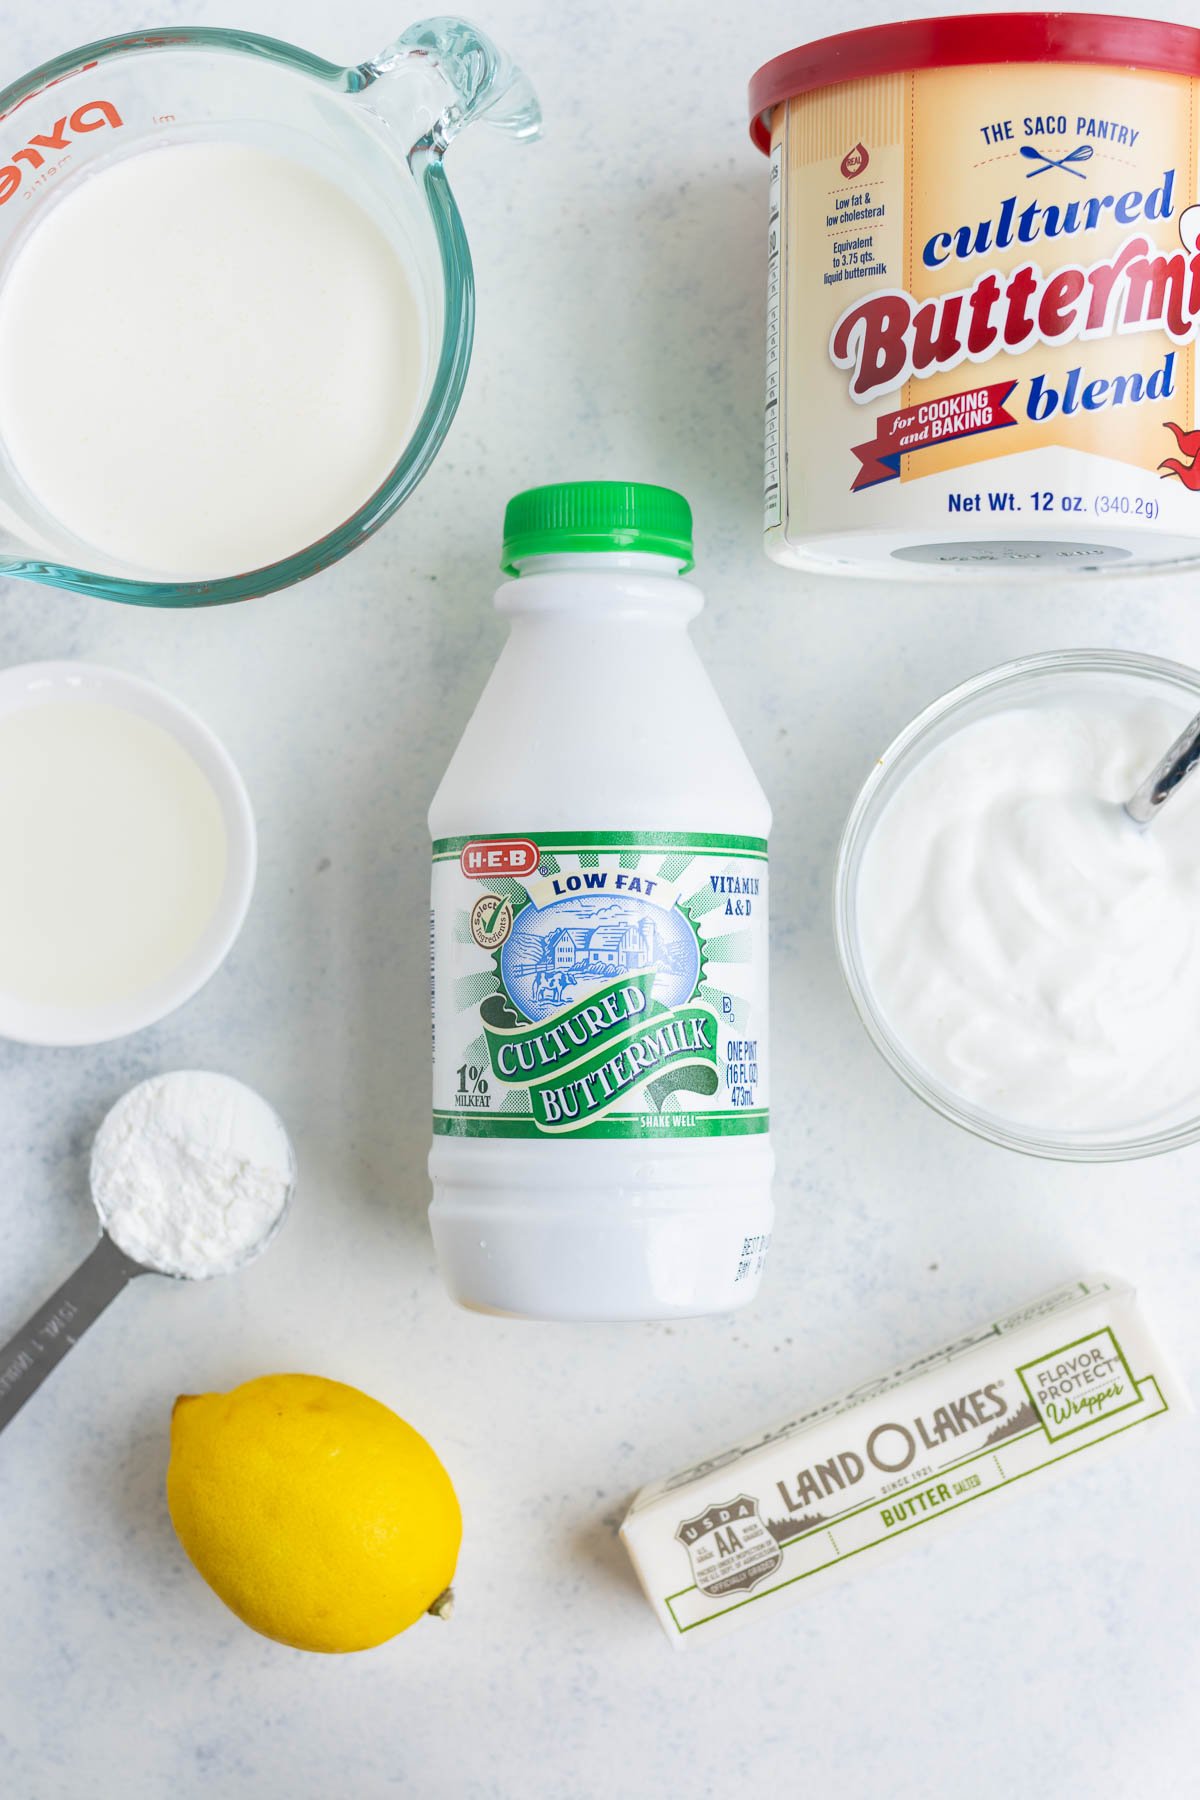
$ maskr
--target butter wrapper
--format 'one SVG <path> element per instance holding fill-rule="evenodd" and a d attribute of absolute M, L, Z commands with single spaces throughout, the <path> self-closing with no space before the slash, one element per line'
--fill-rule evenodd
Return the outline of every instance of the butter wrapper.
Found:
<path fill-rule="evenodd" d="M 678 1646 L 709 1640 L 725 1629 L 798 1601 L 831 1576 L 868 1566 L 874 1557 L 960 1515 L 966 1507 L 1004 1495 L 1028 1477 L 1037 1479 L 1189 1407 L 1126 1282 L 1095 1275 L 1062 1288 L 706 1461 L 641 1490 L 628 1511 L 620 1533 L 645 1591 L 671 1641 Z"/>

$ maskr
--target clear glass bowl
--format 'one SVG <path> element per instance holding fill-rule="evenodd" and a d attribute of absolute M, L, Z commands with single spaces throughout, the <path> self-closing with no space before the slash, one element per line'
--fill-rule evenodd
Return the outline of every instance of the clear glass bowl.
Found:
<path fill-rule="evenodd" d="M 908 774 L 931 751 L 965 724 L 1045 694 L 1050 683 L 1068 690 L 1114 683 L 1127 692 L 1131 683 L 1183 703 L 1192 714 L 1200 711 L 1200 672 L 1182 665 L 1134 652 L 1083 650 L 1041 654 L 1011 662 L 974 677 L 930 705 L 907 726 L 885 751 L 861 789 L 848 818 L 838 850 L 834 887 L 834 926 L 839 960 L 855 1007 L 876 1048 L 913 1093 L 947 1119 L 994 1144 L 1033 1155 L 1074 1162 L 1119 1161 L 1168 1151 L 1200 1140 L 1200 1063 L 1197 1068 L 1195 1100 L 1157 1121 L 1099 1131 L 1053 1131 L 1011 1120 L 967 1100 L 924 1066 L 910 1052 L 875 997 L 863 960 L 858 921 L 858 884 L 864 851 L 887 805 Z"/>
<path fill-rule="evenodd" d="M 478 117 L 520 139 L 537 135 L 541 116 L 529 82 L 485 36 L 460 19 L 442 17 L 413 25 L 373 60 L 342 68 L 280 41 L 237 30 L 173 28 L 124 34 L 65 53 L 0 91 L 0 106 L 12 159 L 0 172 L 0 276 L 46 208 L 102 167 L 156 145 L 214 139 L 254 143 L 299 160 L 344 188 L 383 229 L 413 277 L 425 320 L 426 365 L 420 415 L 402 454 L 384 482 L 341 525 L 282 560 L 226 578 L 185 582 L 151 580 L 115 565 L 107 566 L 40 506 L 16 472 L 0 434 L 0 573 L 142 606 L 191 607 L 251 598 L 294 583 L 345 556 L 395 512 L 427 471 L 445 438 L 463 391 L 471 350 L 474 314 L 473 272 L 465 232 L 442 166 L 445 151 L 456 134 Z"/>

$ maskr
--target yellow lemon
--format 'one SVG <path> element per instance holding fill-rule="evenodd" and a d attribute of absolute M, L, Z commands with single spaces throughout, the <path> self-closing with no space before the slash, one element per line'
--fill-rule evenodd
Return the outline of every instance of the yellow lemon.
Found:
<path fill-rule="evenodd" d="M 221 1599 L 250 1627 L 283 1643 L 312 1651 L 345 1652 L 373 1647 L 404 1630 L 431 1609 L 445 1614 L 461 1538 L 461 1513 L 449 1476 L 426 1441 L 391 1410 L 353 1387 L 309 1374 L 263 1375 L 226 1393 L 180 1397 L 173 1411 L 167 1497 L 173 1524 L 192 1563 Z"/>

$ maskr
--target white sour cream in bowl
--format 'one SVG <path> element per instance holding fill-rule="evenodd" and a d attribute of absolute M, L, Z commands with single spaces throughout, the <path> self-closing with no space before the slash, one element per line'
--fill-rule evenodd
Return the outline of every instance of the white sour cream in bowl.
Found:
<path fill-rule="evenodd" d="M 1001 1145 L 1069 1160 L 1106 1160 L 1165 1150 L 1200 1137 L 1200 782 L 1177 793 L 1148 829 L 1138 829 L 1121 807 L 1200 706 L 1200 672 L 1122 652 L 1080 652 L 1031 657 L 984 674 L 932 705 L 886 751 L 856 801 L 839 852 L 835 903 L 839 953 L 855 1005 L 877 1046 L 914 1091 L 946 1116 Z"/>

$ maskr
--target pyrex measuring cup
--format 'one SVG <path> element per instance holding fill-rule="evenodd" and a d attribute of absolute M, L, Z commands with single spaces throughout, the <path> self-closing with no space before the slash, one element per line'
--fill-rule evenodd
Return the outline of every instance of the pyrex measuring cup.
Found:
<path fill-rule="evenodd" d="M 286 586 L 343 557 L 396 510 L 428 469 L 448 431 L 463 390 L 471 349 L 474 308 L 473 272 L 465 232 L 442 167 L 445 149 L 463 127 L 479 117 L 521 139 L 538 134 L 538 103 L 525 77 L 480 33 L 460 19 L 444 17 L 413 25 L 373 60 L 343 69 L 285 43 L 233 29 L 187 29 L 127 34 L 67 52 L 0 92 L 0 277 L 46 208 L 102 167 L 156 145 L 230 139 L 292 157 L 338 185 L 382 227 L 410 273 L 424 315 L 427 349 L 420 409 L 409 442 L 385 481 L 340 526 L 282 560 L 233 576 L 190 582 L 147 580 L 77 540 L 32 495 L 17 474 L 0 433 L 0 573 L 146 606 L 197 606 L 248 598 Z M 87 272 L 81 272 L 80 305 L 86 305 Z"/>

